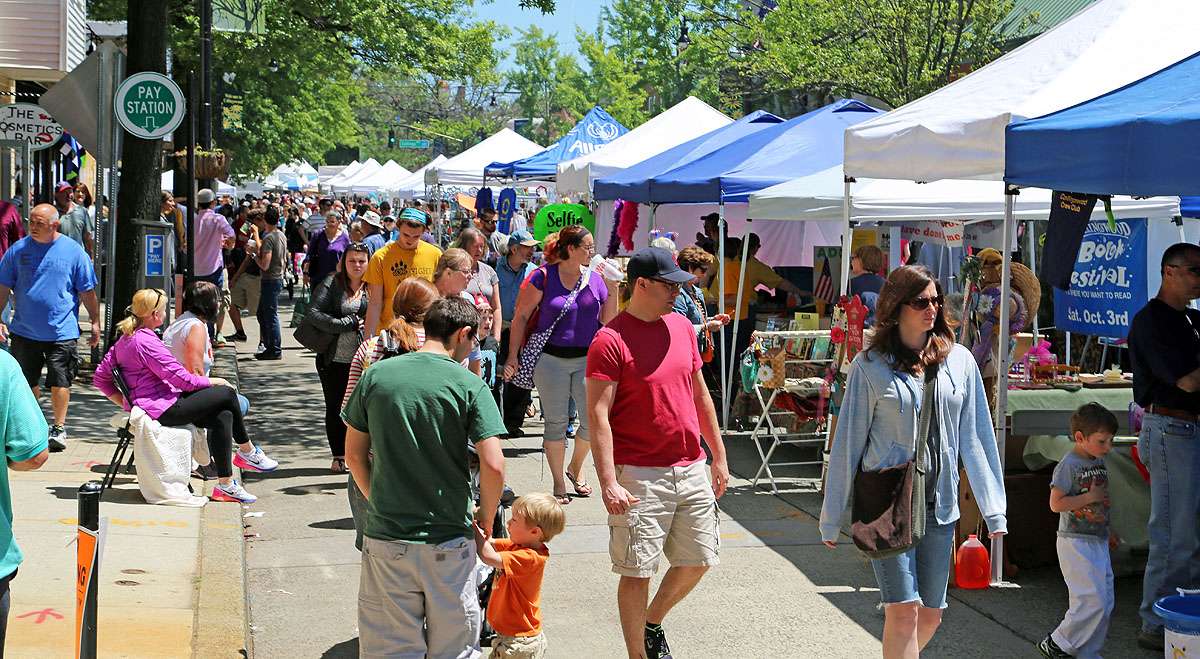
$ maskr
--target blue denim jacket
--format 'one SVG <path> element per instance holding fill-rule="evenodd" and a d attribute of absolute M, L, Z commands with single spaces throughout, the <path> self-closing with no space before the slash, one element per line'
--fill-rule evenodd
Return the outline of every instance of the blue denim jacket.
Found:
<path fill-rule="evenodd" d="M 914 457 L 914 444 L 924 386 L 919 378 L 894 370 L 888 358 L 866 350 L 855 357 L 849 369 L 845 395 L 835 431 L 820 521 L 822 541 L 836 541 L 851 497 L 853 481 L 860 463 L 864 471 L 876 471 L 906 463 Z M 937 423 L 940 439 L 941 468 L 935 485 L 936 499 L 935 515 L 937 524 L 949 524 L 958 520 L 958 487 L 960 458 L 990 532 L 1006 531 L 1006 501 L 1001 464 L 994 431 L 979 370 L 969 350 L 957 343 L 938 370 Z"/>

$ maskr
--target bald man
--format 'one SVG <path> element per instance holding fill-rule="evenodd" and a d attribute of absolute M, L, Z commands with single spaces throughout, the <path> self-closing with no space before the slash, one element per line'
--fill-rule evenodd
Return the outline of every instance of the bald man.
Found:
<path fill-rule="evenodd" d="M 77 369 L 77 346 L 80 335 L 78 308 L 81 301 L 87 308 L 91 322 L 90 345 L 97 346 L 100 338 L 99 311 L 95 292 L 96 278 L 91 261 L 80 244 L 59 232 L 59 213 L 53 205 L 41 204 L 30 210 L 29 235 L 13 244 L 0 261 L 0 309 L 15 292 L 14 313 L 10 326 L 0 323 L 0 341 L 7 342 L 35 396 L 39 396 L 41 373 L 46 370 L 46 384 L 50 390 L 54 418 L 48 433 L 49 451 L 58 453 L 66 448 L 65 426 L 72 382 Z"/>

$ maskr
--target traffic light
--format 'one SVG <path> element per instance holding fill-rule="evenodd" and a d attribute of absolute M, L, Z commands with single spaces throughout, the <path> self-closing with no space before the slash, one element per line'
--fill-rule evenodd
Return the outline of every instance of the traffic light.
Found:
<path fill-rule="evenodd" d="M 392 149 L 396 148 L 397 143 L 396 134 L 394 129 L 389 129 L 388 134 L 388 148 Z"/>

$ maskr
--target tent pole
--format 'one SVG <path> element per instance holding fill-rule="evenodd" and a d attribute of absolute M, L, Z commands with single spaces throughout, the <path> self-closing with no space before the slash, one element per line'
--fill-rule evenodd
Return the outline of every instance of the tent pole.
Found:
<path fill-rule="evenodd" d="M 851 256 L 851 251 L 853 243 L 853 231 L 851 227 L 851 185 L 855 180 L 851 177 L 845 177 L 844 182 L 843 207 L 843 234 L 841 260 L 839 279 L 839 295 L 847 295 Z"/>
<path fill-rule="evenodd" d="M 743 298 L 746 269 L 748 254 L 749 237 L 751 232 L 751 219 L 747 217 L 747 226 L 742 239 L 742 248 L 737 291 L 735 299 L 733 329 L 734 340 L 733 344 L 736 348 L 736 339 L 738 335 L 740 323 L 740 309 Z M 725 384 L 726 391 L 732 389 L 733 376 L 736 369 L 731 366 Z M 729 403 L 728 398 L 725 402 L 726 407 L 724 412 L 727 416 Z M 762 410 L 762 414 L 768 414 L 770 410 Z M 740 360 L 740 355 L 736 355 L 736 349 L 734 358 Z"/>
<path fill-rule="evenodd" d="M 1026 230 L 1029 255 L 1029 266 L 1032 272 L 1037 273 L 1037 264 L 1035 228 L 1035 223 L 1032 219 L 1026 222 Z M 1040 330 L 1039 321 L 1036 313 L 1032 319 L 1033 337 L 1033 343 L 1036 344 L 1040 337 Z"/>
<path fill-rule="evenodd" d="M 653 203 L 649 205 L 649 229 L 651 233 L 655 230 L 656 226 L 656 209 L 657 205 Z"/>
<path fill-rule="evenodd" d="M 1005 187 L 1005 213 L 1002 231 L 1002 260 L 999 335 L 998 339 L 996 407 L 994 418 L 997 442 L 1002 470 L 1007 426 L 1006 420 L 1008 379 L 1011 359 L 1009 348 L 1010 337 L 1008 320 L 1011 300 L 1011 242 L 1014 225 L 1013 213 L 1015 196 L 1019 191 L 1015 188 Z M 991 585 L 1003 583 L 1003 536 L 997 536 L 991 539 L 991 554 L 992 566 Z"/>
<path fill-rule="evenodd" d="M 719 218 L 718 223 L 718 253 L 716 257 L 718 265 L 718 288 L 717 305 L 718 313 L 723 313 L 725 308 L 724 296 L 725 292 L 725 261 L 724 257 L 725 249 L 726 227 L 723 201 L 721 202 L 718 209 Z M 721 345 L 720 364 L 720 375 L 722 384 L 726 382 L 726 369 L 731 367 L 725 338 L 726 326 L 722 325 L 720 332 Z M 722 415 L 721 419 L 723 426 L 722 430 L 728 430 L 729 426 L 728 415 L 730 393 L 727 387 L 722 387 Z"/>

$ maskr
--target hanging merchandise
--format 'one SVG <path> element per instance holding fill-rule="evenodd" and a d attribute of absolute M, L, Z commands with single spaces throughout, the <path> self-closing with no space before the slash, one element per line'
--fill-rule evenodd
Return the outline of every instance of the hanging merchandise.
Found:
<path fill-rule="evenodd" d="M 498 230 L 502 233 L 507 234 L 511 233 L 511 220 L 516 209 L 517 203 L 517 198 L 516 191 L 511 188 L 506 188 L 499 194 L 497 208 L 499 220 L 498 225 Z"/>
<path fill-rule="evenodd" d="M 493 193 L 491 188 L 484 186 L 479 189 L 475 197 L 475 209 L 477 213 L 479 213 L 488 208 L 495 209 L 496 207 L 493 201 Z"/>
<path fill-rule="evenodd" d="M 620 236 L 622 247 L 626 250 L 631 252 L 634 248 L 633 238 L 637 230 L 639 216 L 638 203 L 628 202 L 622 206 L 618 234 Z"/>
<path fill-rule="evenodd" d="M 619 233 L 620 229 L 621 209 L 626 202 L 622 200 L 616 200 L 613 207 L 613 221 L 607 248 L 605 254 L 608 258 L 612 258 L 618 255 L 620 246 L 620 242 Z"/>
<path fill-rule="evenodd" d="M 1041 260 L 1040 278 L 1052 287 L 1066 290 L 1070 288 L 1075 262 L 1084 233 L 1098 196 L 1055 191 L 1052 198 L 1049 220 Z"/>

